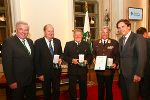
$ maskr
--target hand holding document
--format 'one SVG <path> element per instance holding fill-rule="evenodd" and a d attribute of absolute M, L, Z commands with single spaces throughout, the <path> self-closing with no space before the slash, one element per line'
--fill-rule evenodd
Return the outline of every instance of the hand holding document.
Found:
<path fill-rule="evenodd" d="M 112 69 L 113 62 L 113 58 L 107 58 L 107 67 L 108 69 Z"/>
<path fill-rule="evenodd" d="M 112 66 L 113 64 L 113 58 L 107 58 L 107 66 Z"/>
<path fill-rule="evenodd" d="M 79 63 L 83 63 L 84 61 L 84 54 L 79 54 Z"/>
<path fill-rule="evenodd" d="M 86 64 L 84 62 L 84 54 L 79 54 L 79 65 L 82 66 L 86 66 Z"/>
<path fill-rule="evenodd" d="M 59 56 L 61 55 L 54 55 L 53 62 L 54 63 L 58 63 L 59 59 Z"/>
<path fill-rule="evenodd" d="M 61 55 L 54 55 L 53 62 L 53 67 L 57 69 L 60 68 L 58 61 L 59 61 L 59 56 Z"/>
<path fill-rule="evenodd" d="M 95 65 L 94 70 L 105 70 L 106 64 L 107 56 L 96 56 L 96 61 Z"/>

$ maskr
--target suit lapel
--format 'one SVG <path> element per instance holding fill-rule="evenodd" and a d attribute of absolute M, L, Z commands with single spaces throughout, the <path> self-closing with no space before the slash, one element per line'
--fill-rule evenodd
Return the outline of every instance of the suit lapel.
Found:
<path fill-rule="evenodd" d="M 122 36 L 119 42 L 119 51 L 122 52 L 123 46 L 122 48 L 123 40 L 123 39 Z"/>
<path fill-rule="evenodd" d="M 14 37 L 17 44 L 25 53 L 29 55 L 24 46 L 18 37 L 15 35 Z"/>
<path fill-rule="evenodd" d="M 54 54 L 56 54 L 56 50 L 57 48 L 56 45 L 57 47 L 56 43 L 57 44 L 55 39 L 53 39 L 53 44 L 54 48 L 53 51 L 54 49 Z"/>
<path fill-rule="evenodd" d="M 31 51 L 31 55 L 33 56 L 34 49 L 33 48 L 33 43 L 30 42 L 28 38 L 27 41 L 30 47 Z"/>
<path fill-rule="evenodd" d="M 49 54 L 47 55 L 51 55 L 52 58 L 51 52 L 50 54 L 49 48 L 44 37 L 43 36 L 42 42 L 43 46 L 43 50 L 44 48 L 47 49 L 43 51 L 45 51 Z"/>
<path fill-rule="evenodd" d="M 131 33 L 123 48 L 122 52 L 126 51 L 126 50 L 130 45 L 131 42 L 133 38 L 133 33 Z M 122 42 L 123 42 L 123 41 L 122 40 Z"/>

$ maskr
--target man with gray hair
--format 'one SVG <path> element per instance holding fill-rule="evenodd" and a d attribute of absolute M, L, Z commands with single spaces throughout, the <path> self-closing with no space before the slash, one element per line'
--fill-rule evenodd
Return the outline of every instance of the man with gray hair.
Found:
<path fill-rule="evenodd" d="M 114 70 L 117 66 L 119 62 L 119 44 L 116 40 L 109 38 L 110 30 L 108 27 L 103 27 L 102 30 L 101 35 L 101 39 L 99 39 L 95 41 L 94 40 L 93 47 L 93 58 L 94 56 L 93 62 L 95 65 L 96 61 L 96 57 L 99 56 L 107 56 L 107 60 L 110 59 L 114 60 L 113 61 L 111 65 L 109 66 L 106 65 L 106 66 L 105 70 L 96 70 L 96 73 L 98 85 L 98 100 L 104 100 L 105 92 L 105 86 L 106 88 L 106 100 L 113 100 L 112 90 L 112 86 L 113 80 Z"/>
<path fill-rule="evenodd" d="M 77 100 L 77 96 L 76 87 L 77 81 L 79 84 L 80 96 L 80 100 L 87 100 L 87 74 L 88 68 L 87 70 L 87 65 L 92 59 L 92 55 L 90 50 L 90 46 L 87 41 L 82 41 L 83 35 L 83 33 L 81 29 L 76 29 L 73 36 L 74 40 L 72 41 L 67 42 L 64 49 L 64 59 L 68 64 L 68 68 L 69 84 L 69 100 Z"/>
<path fill-rule="evenodd" d="M 29 26 L 26 22 L 18 21 L 16 25 L 16 35 L 13 36 L 7 39 L 3 42 L 2 49 L 2 62 L 5 76 L 8 84 L 11 90 L 12 96 L 12 100 L 24 100 L 24 94 L 26 98 L 26 100 L 35 100 L 35 78 L 33 62 L 33 58 L 34 52 L 33 47 L 33 43 L 31 39 L 27 38 L 29 31 Z"/>

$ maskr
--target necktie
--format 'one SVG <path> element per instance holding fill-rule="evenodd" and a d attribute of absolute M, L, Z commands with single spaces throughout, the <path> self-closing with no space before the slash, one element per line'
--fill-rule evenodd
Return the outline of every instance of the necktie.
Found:
<path fill-rule="evenodd" d="M 125 44 L 125 41 L 126 37 L 123 37 L 123 48 Z"/>
<path fill-rule="evenodd" d="M 106 42 L 105 44 L 105 39 L 103 42 L 103 46 L 105 46 Z"/>
<path fill-rule="evenodd" d="M 31 55 L 25 44 L 25 40 L 22 40 L 22 42 L 25 48 L 29 55 Z"/>
<path fill-rule="evenodd" d="M 54 54 L 53 49 L 51 44 L 51 40 L 49 40 L 49 49 L 52 56 L 54 56 Z"/>
<path fill-rule="evenodd" d="M 123 48 L 124 48 L 125 42 L 126 37 L 123 36 L 122 46 L 121 47 L 121 52 Z"/>

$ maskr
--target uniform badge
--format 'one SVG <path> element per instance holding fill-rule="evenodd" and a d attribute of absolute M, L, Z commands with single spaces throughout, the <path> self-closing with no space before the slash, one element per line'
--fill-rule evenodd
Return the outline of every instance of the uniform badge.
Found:
<path fill-rule="evenodd" d="M 108 40 L 108 43 L 111 43 L 111 40 Z"/>
<path fill-rule="evenodd" d="M 108 46 L 107 49 L 113 49 L 115 47 L 113 46 Z"/>
<path fill-rule="evenodd" d="M 102 40 L 99 40 L 99 43 L 102 43 Z"/>

